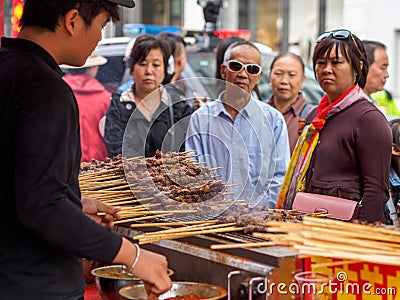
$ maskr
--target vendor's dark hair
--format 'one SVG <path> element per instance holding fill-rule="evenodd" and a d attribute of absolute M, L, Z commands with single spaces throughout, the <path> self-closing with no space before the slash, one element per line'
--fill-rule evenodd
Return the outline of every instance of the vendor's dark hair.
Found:
<path fill-rule="evenodd" d="M 136 40 L 133 46 L 128 62 L 128 66 L 132 74 L 134 68 L 134 64 L 144 61 L 151 50 L 156 49 L 160 49 L 163 55 L 164 69 L 164 74 L 167 75 L 168 65 L 168 60 L 171 54 L 171 50 L 169 46 L 165 41 L 157 39 L 156 37 L 148 34 L 144 34 L 146 35 L 139 36 Z"/>
<path fill-rule="evenodd" d="M 353 69 L 356 73 L 356 83 L 362 88 L 364 88 L 369 68 L 367 57 L 364 46 L 360 40 L 356 35 L 352 34 L 346 39 L 337 39 L 333 37 L 333 35 L 328 36 L 315 45 L 312 61 L 313 61 L 314 74 L 317 60 L 324 57 L 329 57 L 330 54 L 333 48 L 336 47 L 335 53 L 337 58 L 340 51 L 344 56 L 347 61 L 351 64 Z M 360 65 L 360 61 L 363 65 L 361 69 Z"/>
<path fill-rule="evenodd" d="M 90 1 L 68 0 L 26 0 L 24 6 L 23 14 L 20 21 L 20 26 L 36 26 L 44 28 L 54 32 L 59 25 L 60 19 L 69 11 L 73 9 L 77 9 L 87 26 L 90 26 L 94 18 L 103 11 L 109 12 L 112 21 L 117 22 L 120 18 L 118 5 L 108 1 Z"/>

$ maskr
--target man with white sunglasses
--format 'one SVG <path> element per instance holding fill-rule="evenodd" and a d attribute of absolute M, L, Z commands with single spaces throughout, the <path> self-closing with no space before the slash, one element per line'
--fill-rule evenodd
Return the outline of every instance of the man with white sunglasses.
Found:
<path fill-rule="evenodd" d="M 239 199 L 245 200 L 252 205 L 263 205 L 274 208 L 290 158 L 288 135 L 284 119 L 280 112 L 268 105 L 251 97 L 251 91 L 260 80 L 262 73 L 260 52 L 254 44 L 248 41 L 241 41 L 233 44 L 227 49 L 221 69 L 221 75 L 225 82 L 225 89 L 216 100 L 197 110 L 191 117 L 187 133 L 186 150 L 194 150 L 198 156 L 199 161 L 205 161 L 209 167 L 222 167 L 220 171 L 221 179 L 232 184 L 229 189 L 233 200 Z"/>

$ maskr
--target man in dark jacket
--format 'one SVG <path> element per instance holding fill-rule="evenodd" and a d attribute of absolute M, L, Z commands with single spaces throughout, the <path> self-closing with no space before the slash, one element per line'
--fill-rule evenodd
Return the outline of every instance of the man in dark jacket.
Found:
<path fill-rule="evenodd" d="M 133 7 L 133 0 L 79 0 L 26 0 L 19 35 L 17 39 L 2 38 L 0 52 L 0 120 L 2 128 L 0 154 L 4 158 L 2 168 L 3 178 L 0 182 L 0 234 L 2 238 L 0 245 L 0 299 L 74 300 L 83 298 L 85 288 L 80 257 L 127 265 L 129 271 L 144 280 L 151 299 L 171 288 L 171 282 L 167 274 L 167 263 L 165 257 L 139 248 L 126 239 L 101 226 L 83 214 L 82 210 L 97 216 L 98 208 L 92 201 L 81 203 L 78 177 L 81 156 L 77 105 L 73 92 L 63 79 L 59 64 L 82 66 L 101 38 L 102 29 L 110 19 L 117 21 L 119 17 L 117 4 Z"/>

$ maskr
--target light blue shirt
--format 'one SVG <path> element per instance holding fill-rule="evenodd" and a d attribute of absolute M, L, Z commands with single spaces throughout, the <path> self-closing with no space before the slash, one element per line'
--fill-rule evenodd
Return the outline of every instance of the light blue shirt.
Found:
<path fill-rule="evenodd" d="M 231 117 L 220 100 L 214 101 L 199 109 L 192 114 L 189 124 L 185 144 L 186 150 L 193 150 L 200 155 L 197 160 L 206 162 L 208 167 L 223 167 L 218 171 L 222 175 L 221 179 L 236 186 L 229 187 L 229 191 L 234 192 L 232 198 L 245 200 L 253 205 L 264 205 L 274 209 L 290 158 L 290 151 L 286 124 L 281 113 L 266 103 L 250 98 L 249 102 L 238 114 L 233 121 Z"/>

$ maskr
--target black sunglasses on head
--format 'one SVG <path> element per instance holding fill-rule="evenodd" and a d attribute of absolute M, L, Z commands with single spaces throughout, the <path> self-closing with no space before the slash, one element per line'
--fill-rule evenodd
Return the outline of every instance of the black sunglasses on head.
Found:
<path fill-rule="evenodd" d="M 326 32 L 322 34 L 317 38 L 316 43 L 319 43 L 328 37 L 332 36 L 335 39 L 341 40 L 345 40 L 349 38 L 353 34 L 348 30 L 344 29 L 340 29 L 340 30 Z"/>

